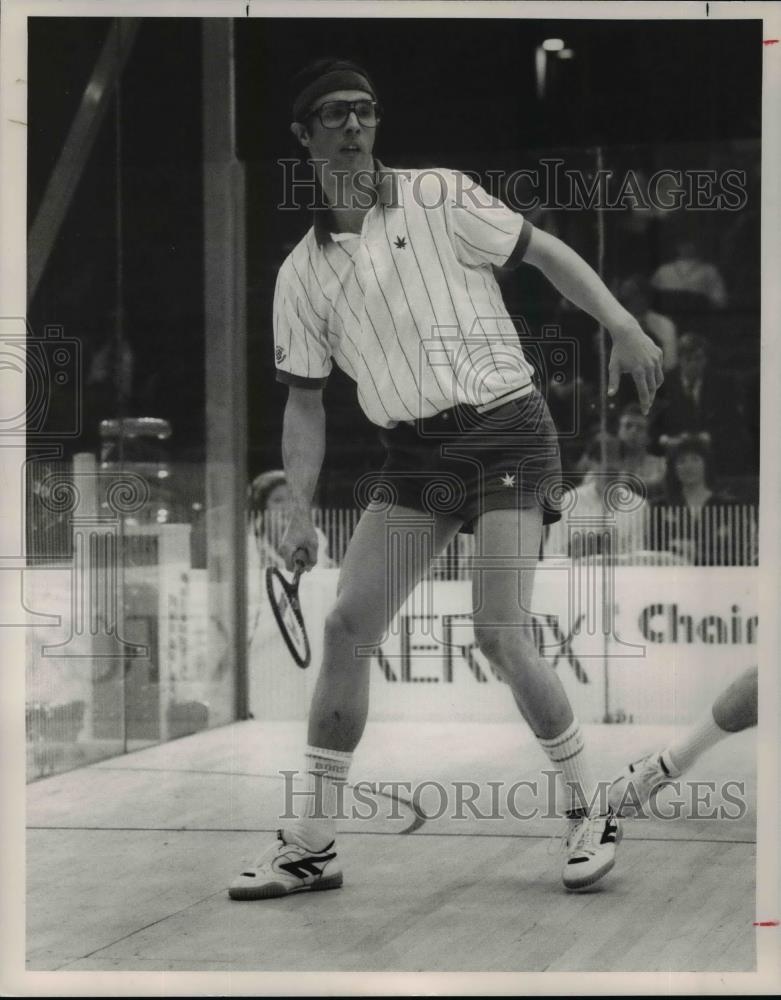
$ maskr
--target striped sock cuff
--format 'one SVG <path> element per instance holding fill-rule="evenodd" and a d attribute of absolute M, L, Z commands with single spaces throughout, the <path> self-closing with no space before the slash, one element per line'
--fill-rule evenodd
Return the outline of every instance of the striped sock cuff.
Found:
<path fill-rule="evenodd" d="M 567 813 L 577 810 L 587 814 L 594 800 L 594 782 L 586 759 L 584 737 L 578 720 L 574 718 L 572 724 L 563 732 L 554 738 L 537 740 L 550 760 L 558 769 L 564 786 L 564 808 Z"/>
<path fill-rule="evenodd" d="M 352 752 L 348 752 L 308 746 L 305 752 L 306 771 L 322 775 L 334 781 L 346 781 L 353 757 Z"/>
<path fill-rule="evenodd" d="M 578 719 L 574 719 L 570 726 L 562 733 L 554 738 L 546 739 L 538 738 L 538 742 L 552 762 L 560 764 L 582 752 L 584 745 L 583 736 Z"/>

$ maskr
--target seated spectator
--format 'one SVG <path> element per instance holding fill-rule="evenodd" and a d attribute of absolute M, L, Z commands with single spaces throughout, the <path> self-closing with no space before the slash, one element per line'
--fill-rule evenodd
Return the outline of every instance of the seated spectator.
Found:
<path fill-rule="evenodd" d="M 666 469 L 666 463 L 662 456 L 652 454 L 648 451 L 649 435 L 649 420 L 638 403 L 634 402 L 625 407 L 621 414 L 618 429 L 618 438 L 622 471 L 635 477 L 642 483 L 649 498 L 662 491 Z"/>
<path fill-rule="evenodd" d="M 270 565 L 285 566 L 279 551 L 286 527 L 289 493 L 285 473 L 281 470 L 272 470 L 260 474 L 253 481 L 249 489 L 248 508 L 249 525 L 254 543 L 249 545 L 250 567 L 262 569 Z M 316 527 L 319 545 L 317 566 L 328 567 L 332 565 L 328 555 L 328 542 L 323 532 Z"/>
<path fill-rule="evenodd" d="M 710 441 L 706 434 L 685 434 L 668 442 L 667 472 L 664 491 L 654 504 L 651 514 L 651 531 L 655 548 L 672 552 L 691 565 L 733 565 L 755 561 L 755 552 L 748 555 L 750 538 L 756 538 L 755 524 L 744 514 L 752 508 L 743 507 L 743 517 L 735 514 L 729 498 L 716 492 L 713 485 Z"/>
<path fill-rule="evenodd" d="M 663 368 L 666 373 L 676 367 L 678 350 L 676 325 L 669 318 L 652 309 L 652 296 L 650 286 L 646 278 L 636 274 L 622 281 L 617 290 L 617 297 L 621 303 L 635 318 L 643 329 L 659 346 L 663 352 Z"/>
<path fill-rule="evenodd" d="M 582 484 L 565 492 L 561 500 L 562 516 L 560 521 L 552 525 L 544 544 L 544 556 L 549 557 L 567 557 L 578 558 L 603 552 L 604 533 L 614 528 L 613 556 L 619 558 L 644 547 L 644 520 L 645 500 L 635 492 L 622 474 L 619 442 L 612 437 L 604 441 L 605 463 L 602 458 L 603 443 L 597 435 L 587 449 L 588 471 Z"/>
<path fill-rule="evenodd" d="M 685 333 L 679 340 L 679 367 L 668 375 L 659 391 L 653 412 L 651 438 L 653 446 L 657 446 L 662 437 L 674 438 L 685 432 L 706 433 L 714 444 L 718 458 L 717 474 L 732 475 L 742 473 L 751 457 L 746 444 L 747 438 L 739 394 L 732 378 L 716 371 L 709 365 L 707 345 L 703 337 L 693 333 Z"/>
<path fill-rule="evenodd" d="M 559 442 L 563 468 L 568 471 L 574 469 L 582 451 L 584 439 L 588 440 L 598 429 L 600 420 L 598 395 L 590 384 L 578 375 L 573 378 L 569 378 L 553 374 L 548 381 L 545 393 L 545 398 L 559 434 Z"/>
<path fill-rule="evenodd" d="M 677 241 L 673 260 L 661 265 L 652 276 L 651 285 L 663 301 L 678 304 L 674 306 L 674 312 L 701 312 L 704 304 L 705 309 L 720 310 L 727 306 L 727 294 L 723 279 L 717 267 L 703 259 L 695 239 L 687 236 Z"/>

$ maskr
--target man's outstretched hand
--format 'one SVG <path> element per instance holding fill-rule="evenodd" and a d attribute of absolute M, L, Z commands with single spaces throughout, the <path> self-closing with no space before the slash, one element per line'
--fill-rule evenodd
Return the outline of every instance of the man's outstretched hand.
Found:
<path fill-rule="evenodd" d="M 609 373 L 608 396 L 614 396 L 618 390 L 621 374 L 631 374 L 636 386 L 639 400 L 643 413 L 647 414 L 653 403 L 656 392 L 664 380 L 662 364 L 663 351 L 643 331 L 638 323 L 633 320 L 621 326 L 610 330 L 613 342 L 609 365 Z"/>

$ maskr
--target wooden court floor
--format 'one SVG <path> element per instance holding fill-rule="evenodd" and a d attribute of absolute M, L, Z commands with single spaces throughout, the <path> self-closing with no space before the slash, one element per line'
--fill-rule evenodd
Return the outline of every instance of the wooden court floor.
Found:
<path fill-rule="evenodd" d="M 341 820 L 338 846 L 345 873 L 344 889 L 263 902 L 232 903 L 225 890 L 235 874 L 269 842 L 284 798 L 279 770 L 297 768 L 306 730 L 302 723 L 259 723 L 250 720 L 33 783 L 28 787 L 27 888 L 27 970 L 196 971 L 465 971 L 746 972 L 755 969 L 755 736 L 749 731 L 719 745 L 687 778 L 704 782 L 742 781 L 747 810 L 743 818 L 626 820 L 617 866 L 594 891 L 569 895 L 560 884 L 557 819 L 519 819 L 510 813 L 504 791 L 515 781 L 538 779 L 547 762 L 522 725 L 371 723 L 355 760 L 351 781 L 439 782 L 450 796 L 443 816 L 423 820 L 441 809 L 441 795 L 430 785 L 413 810 L 404 783 L 375 798 L 372 817 Z M 623 761 L 663 743 L 672 731 L 664 727 L 593 726 L 586 731 L 599 776 L 611 777 Z M 465 809 L 453 816 L 454 783 L 475 782 L 482 797 L 493 781 L 501 790 L 496 811 L 487 796 L 477 799 L 478 818 Z M 535 797 L 524 788 L 513 800 L 516 811 L 528 813 Z"/>

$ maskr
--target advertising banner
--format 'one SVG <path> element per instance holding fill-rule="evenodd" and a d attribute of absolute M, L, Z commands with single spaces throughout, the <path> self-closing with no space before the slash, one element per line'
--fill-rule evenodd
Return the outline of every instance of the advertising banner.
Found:
<path fill-rule="evenodd" d="M 684 723 L 695 718 L 731 679 L 757 661 L 757 577 L 755 568 L 620 567 L 604 570 L 598 563 L 573 566 L 566 560 L 540 563 L 527 635 L 560 677 L 582 722 Z M 409 597 L 376 651 L 366 650 L 372 677 L 371 717 L 376 719 L 511 720 L 519 714 L 509 690 L 474 643 L 471 581 L 426 581 Z M 250 649 L 250 703 L 257 718 L 304 718 L 307 712 L 320 661 L 325 617 L 335 600 L 338 570 L 315 569 L 301 580 L 301 601 L 312 647 L 312 666 L 305 671 L 294 666 L 266 603 L 260 600 Z"/>

